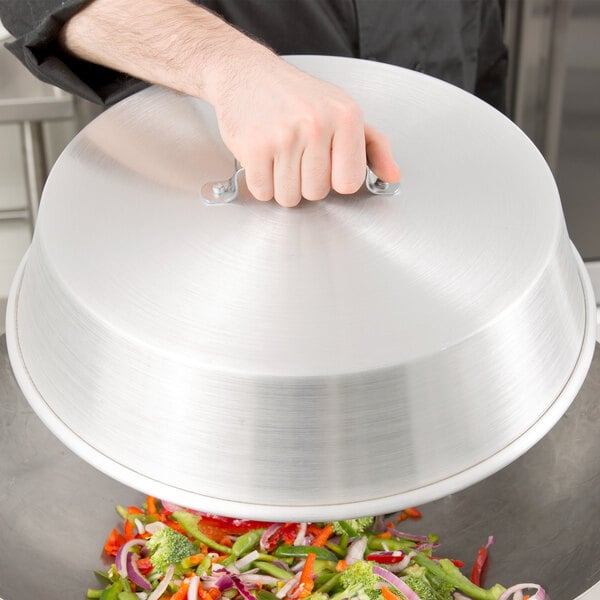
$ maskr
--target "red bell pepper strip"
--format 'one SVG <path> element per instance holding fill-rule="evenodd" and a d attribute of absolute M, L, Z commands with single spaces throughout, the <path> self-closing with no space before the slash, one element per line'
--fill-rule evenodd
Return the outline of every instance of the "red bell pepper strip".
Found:
<path fill-rule="evenodd" d="M 153 566 L 151 561 L 149 557 L 144 557 L 146 558 L 141 558 L 137 561 L 137 565 L 138 569 L 143 575 L 147 575 L 149 573 L 153 570 Z"/>
<path fill-rule="evenodd" d="M 475 562 L 471 571 L 470 580 L 476 585 L 481 587 L 481 583 L 483 572 L 487 562 L 488 556 L 488 549 L 494 542 L 493 536 L 490 536 L 486 545 L 481 547 L 478 552 Z"/>
<path fill-rule="evenodd" d="M 404 552 L 400 551 L 393 551 L 388 554 L 372 553 L 367 555 L 366 560 L 378 563 L 379 564 L 393 564 L 401 562 L 406 556 Z"/>
<path fill-rule="evenodd" d="M 109 555 L 116 556 L 119 549 L 125 542 L 125 538 L 114 528 L 110 533 L 104 545 L 104 549 Z"/>

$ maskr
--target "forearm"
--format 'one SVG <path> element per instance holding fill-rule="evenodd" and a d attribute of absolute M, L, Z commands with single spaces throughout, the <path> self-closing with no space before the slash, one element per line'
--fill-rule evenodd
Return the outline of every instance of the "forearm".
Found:
<path fill-rule="evenodd" d="M 61 43 L 66 50 L 82 59 L 126 73 L 149 82 L 169 87 L 183 93 L 199 97 L 214 103 L 229 80 L 237 78 L 237 71 L 251 68 L 258 60 L 262 63 L 278 59 L 266 48 L 255 42 L 205 9 L 185 0 L 95 0 L 68 21 L 61 31 Z"/>

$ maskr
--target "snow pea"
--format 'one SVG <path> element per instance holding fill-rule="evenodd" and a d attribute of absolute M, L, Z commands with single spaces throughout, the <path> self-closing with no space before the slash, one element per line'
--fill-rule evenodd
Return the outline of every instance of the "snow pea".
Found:
<path fill-rule="evenodd" d="M 120 580 L 113 583 L 110 587 L 105 589 L 100 596 L 100 600 L 118 600 L 119 593 L 123 592 L 123 588 L 122 584 Z"/>
<path fill-rule="evenodd" d="M 292 575 L 291 573 L 280 567 L 269 562 L 259 561 L 255 561 L 253 564 L 262 571 L 267 574 L 281 579 L 288 580 Z"/>
<path fill-rule="evenodd" d="M 334 553 L 323 547 L 309 546 L 296 546 L 284 544 L 277 547 L 274 554 L 278 557 L 282 558 L 293 557 L 301 557 L 306 558 L 310 554 L 315 554 L 316 558 L 323 560 L 336 562 L 339 560 Z"/>
<path fill-rule="evenodd" d="M 264 529 L 255 529 L 257 530 L 252 530 L 240 536 L 232 546 L 232 553 L 237 557 L 241 556 L 250 552 L 257 546 L 264 531 Z"/>

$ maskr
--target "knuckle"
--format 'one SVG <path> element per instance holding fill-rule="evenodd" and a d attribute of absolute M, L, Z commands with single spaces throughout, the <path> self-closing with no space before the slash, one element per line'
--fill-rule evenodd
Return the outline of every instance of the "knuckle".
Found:
<path fill-rule="evenodd" d="M 362 123 L 363 119 L 362 111 L 356 103 L 352 101 L 347 101 L 338 106 L 336 111 L 339 119 L 344 125 L 354 125 Z"/>

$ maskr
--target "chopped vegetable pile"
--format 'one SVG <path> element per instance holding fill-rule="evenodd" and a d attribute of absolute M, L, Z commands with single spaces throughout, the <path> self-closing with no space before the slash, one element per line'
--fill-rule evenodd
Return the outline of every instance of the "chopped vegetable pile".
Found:
<path fill-rule="evenodd" d="M 417 508 L 405 509 L 390 523 L 381 518 L 365 518 L 327 523 L 269 523 L 220 517 L 189 510 L 149 496 L 143 508 L 118 506 L 117 511 L 123 519 L 122 533 L 114 528 L 106 540 L 104 551 L 115 559 L 109 570 L 95 572 L 104 589 L 88 589 L 87 598 L 105 600 L 416 600 L 458 600 L 465 597 L 477 600 L 545 600 L 545 590 L 536 584 L 519 584 L 507 589 L 498 584 L 486 589 L 482 585 L 483 573 L 492 537 L 480 548 L 468 579 L 460 570 L 465 565 L 461 561 L 434 556 L 439 544 L 436 535 L 421 536 L 398 531 L 399 522 L 407 518 L 419 519 L 422 515 Z"/>

